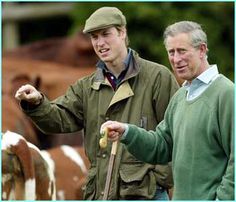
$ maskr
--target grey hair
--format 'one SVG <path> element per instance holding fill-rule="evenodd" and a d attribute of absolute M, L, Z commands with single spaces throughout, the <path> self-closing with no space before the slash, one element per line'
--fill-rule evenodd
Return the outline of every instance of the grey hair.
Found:
<path fill-rule="evenodd" d="M 181 21 L 170 25 L 165 29 L 163 37 L 164 37 L 164 44 L 166 48 L 168 35 L 169 36 L 174 36 L 181 33 L 186 33 L 190 35 L 191 39 L 191 45 L 195 48 L 197 48 L 201 45 L 199 44 L 205 43 L 207 46 L 207 36 L 205 32 L 202 29 L 201 25 L 195 22 L 189 21 Z"/>

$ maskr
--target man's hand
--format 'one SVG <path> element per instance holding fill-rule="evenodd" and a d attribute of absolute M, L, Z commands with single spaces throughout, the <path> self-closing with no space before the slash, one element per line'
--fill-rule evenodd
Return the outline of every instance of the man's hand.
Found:
<path fill-rule="evenodd" d="M 38 91 L 32 86 L 28 84 L 21 86 L 17 91 L 15 95 L 15 98 L 20 101 L 23 100 L 24 100 L 30 103 L 35 105 L 39 104 L 42 98 L 42 96 L 40 92 Z"/>
<path fill-rule="evenodd" d="M 106 127 L 108 130 L 108 136 L 109 140 L 113 141 L 113 142 L 118 140 L 123 134 L 125 131 L 127 127 L 127 125 L 126 124 L 115 121 L 108 121 L 104 123 L 103 123 L 100 130 L 100 134 L 101 132 L 102 134 Z"/>

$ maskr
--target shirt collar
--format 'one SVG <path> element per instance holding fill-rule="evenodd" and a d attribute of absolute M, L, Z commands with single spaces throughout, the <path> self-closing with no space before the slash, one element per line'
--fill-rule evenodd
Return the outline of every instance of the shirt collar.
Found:
<path fill-rule="evenodd" d="M 205 83 L 205 84 L 209 84 L 212 80 L 213 79 L 219 74 L 218 69 L 216 64 L 212 65 L 206 70 L 202 73 L 196 78 L 191 82 L 194 83 L 196 82 L 194 81 L 199 81 Z M 185 81 L 182 85 L 182 86 L 189 87 L 191 84 L 187 81 Z"/>
<path fill-rule="evenodd" d="M 217 75 L 219 74 L 218 70 L 217 65 L 211 65 L 213 66 L 209 66 L 211 67 L 209 68 L 197 77 L 197 79 L 207 84 L 209 84 L 212 79 Z"/>

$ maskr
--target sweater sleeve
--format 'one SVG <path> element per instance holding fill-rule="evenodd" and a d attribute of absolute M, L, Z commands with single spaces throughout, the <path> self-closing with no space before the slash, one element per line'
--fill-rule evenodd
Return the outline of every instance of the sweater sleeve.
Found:
<path fill-rule="evenodd" d="M 126 136 L 121 142 L 127 145 L 127 147 L 128 151 L 132 154 L 138 159 L 145 162 L 152 164 L 165 164 L 171 161 L 172 145 L 172 139 L 169 132 L 165 122 L 164 120 L 157 126 L 155 131 L 147 131 L 134 125 L 129 124 L 129 128 L 128 132 Z"/>
<path fill-rule="evenodd" d="M 225 174 L 222 179 L 222 181 L 219 187 L 218 186 L 217 194 L 217 198 L 221 200 L 234 200 L 235 196 L 234 198 L 234 153 L 232 148 L 232 151 L 231 151 L 227 167 Z"/>
<path fill-rule="evenodd" d="M 219 103 L 219 124 L 221 132 L 221 138 L 222 146 L 226 155 L 228 159 L 228 163 L 220 185 L 217 190 L 217 198 L 221 200 L 233 200 L 234 198 L 234 109 L 234 87 L 232 86 L 229 90 L 225 91 L 223 96 L 221 96 Z"/>

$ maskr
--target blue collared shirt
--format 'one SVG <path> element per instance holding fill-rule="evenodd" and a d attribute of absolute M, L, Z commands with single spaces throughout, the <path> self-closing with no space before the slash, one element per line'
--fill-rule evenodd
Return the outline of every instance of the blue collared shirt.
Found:
<path fill-rule="evenodd" d="M 97 64 L 96 66 L 99 68 L 103 69 L 104 74 L 107 78 L 111 84 L 114 90 L 118 86 L 125 76 L 125 75 L 128 70 L 130 62 L 132 58 L 131 56 L 132 56 L 131 52 L 132 52 L 130 48 L 128 48 L 128 54 L 124 61 L 123 61 L 125 68 L 120 74 L 117 78 L 113 75 L 111 71 L 109 71 L 109 70 L 106 66 L 104 62 L 100 60 Z"/>
<path fill-rule="evenodd" d="M 210 85 L 219 75 L 219 74 L 218 70 L 217 65 L 213 65 L 205 71 L 196 78 L 190 83 L 187 81 L 184 82 L 183 85 L 186 88 L 187 92 L 187 100 L 192 100 L 196 98 L 204 92 Z"/>

